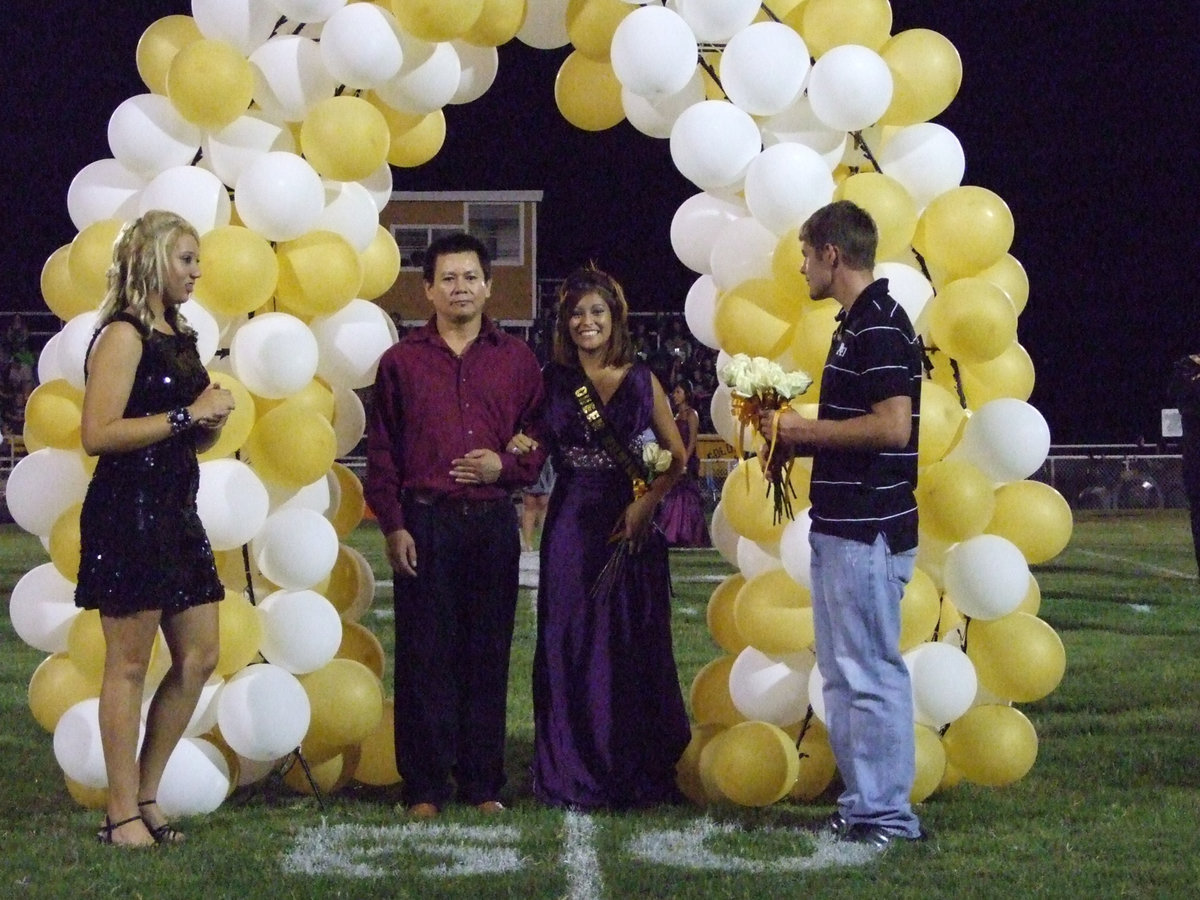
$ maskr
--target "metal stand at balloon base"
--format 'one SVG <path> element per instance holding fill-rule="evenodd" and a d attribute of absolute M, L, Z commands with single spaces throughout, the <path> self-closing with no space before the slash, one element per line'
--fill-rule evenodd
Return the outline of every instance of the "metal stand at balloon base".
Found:
<path fill-rule="evenodd" d="M 320 810 L 325 810 L 325 803 L 319 787 L 313 775 L 308 762 L 304 756 L 300 747 L 295 747 L 282 761 L 276 771 L 281 778 L 286 775 L 298 760 L 300 764 Z"/>

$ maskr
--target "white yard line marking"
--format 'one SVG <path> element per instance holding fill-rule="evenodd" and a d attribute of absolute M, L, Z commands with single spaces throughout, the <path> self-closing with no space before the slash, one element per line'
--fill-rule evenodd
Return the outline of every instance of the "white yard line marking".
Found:
<path fill-rule="evenodd" d="M 1170 568 L 1153 565 L 1119 555 L 1081 549 L 1071 551 L 1079 554 L 1126 564 L 1134 568 L 1165 576 L 1190 580 L 1197 580 L 1197 574 L 1185 572 Z"/>
<path fill-rule="evenodd" d="M 565 834 L 565 844 L 560 858 L 566 870 L 568 889 L 567 897 L 571 900 L 601 900 L 604 895 L 600 863 L 594 842 L 595 824 L 593 818 L 577 812 L 569 811 L 564 816 Z"/>

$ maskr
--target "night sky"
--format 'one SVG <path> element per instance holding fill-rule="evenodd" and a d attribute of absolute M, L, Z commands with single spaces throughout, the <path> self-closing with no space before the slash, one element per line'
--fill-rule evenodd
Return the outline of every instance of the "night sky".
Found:
<path fill-rule="evenodd" d="M 1151 0 L 1138 4 L 1091 0 L 1070 3 L 997 0 L 975 3 L 893 0 L 893 33 L 915 26 L 939 31 L 954 44 L 963 60 L 963 85 L 954 103 L 935 121 L 955 132 L 967 155 L 964 183 L 987 187 L 1009 203 L 1017 225 L 1012 254 L 1027 268 L 1031 297 L 1019 323 L 1019 339 L 1033 358 L 1038 381 L 1031 401 L 1046 415 L 1055 444 L 1156 442 L 1169 365 L 1177 355 L 1200 348 L 1200 307 L 1193 292 L 1199 254 L 1195 146 L 1186 138 L 1197 122 L 1195 13 L 1190 4 Z M 538 263 L 542 276 L 557 276 L 592 258 L 623 280 L 635 309 L 680 309 L 695 275 L 676 261 L 668 228 L 677 205 L 697 191 L 673 169 L 666 141 L 650 139 L 624 123 L 601 134 L 581 132 L 562 119 L 553 102 L 554 75 L 570 48 L 542 52 L 514 43 L 501 48 L 498 80 L 479 101 L 447 108 L 448 136 L 440 155 L 422 168 L 395 171 L 395 187 L 402 190 L 542 190 Z M 0 301 L 5 309 L 44 310 L 38 276 L 47 257 L 76 234 L 66 208 L 66 190 L 78 170 L 110 154 L 105 136 L 109 116 L 120 101 L 146 90 L 136 73 L 135 48 L 144 29 L 160 16 L 191 12 L 188 0 L 133 0 L 112 4 L 45 0 L 7 5 L 0 23 L 3 81 L 4 265 L 0 267 Z"/>

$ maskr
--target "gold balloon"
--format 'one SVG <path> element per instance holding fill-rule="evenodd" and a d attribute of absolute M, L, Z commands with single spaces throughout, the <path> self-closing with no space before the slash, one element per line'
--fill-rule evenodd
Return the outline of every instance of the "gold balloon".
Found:
<path fill-rule="evenodd" d="M 906 188 L 893 178 L 877 172 L 862 172 L 848 177 L 837 186 L 834 193 L 834 200 L 849 200 L 867 211 L 875 222 L 878 230 L 879 238 L 876 256 L 877 261 L 893 260 L 908 252 L 916 229 L 918 211 L 915 203 Z"/>
<path fill-rule="evenodd" d="M 379 297 L 391 288 L 399 274 L 401 263 L 401 256 L 394 237 L 388 229 L 380 225 L 373 240 L 366 250 L 359 254 L 363 277 L 358 296 L 363 299 L 372 300 Z"/>
<path fill-rule="evenodd" d="M 726 520 L 731 528 L 741 536 L 760 543 L 777 543 L 787 521 L 774 522 L 773 501 L 767 494 L 769 484 L 757 457 L 750 457 L 739 462 L 722 485 L 721 501 Z"/>
<path fill-rule="evenodd" d="M 276 295 L 282 304 L 306 317 L 329 315 L 339 310 L 356 297 L 363 275 L 358 253 L 344 237 L 331 231 L 313 230 L 293 240 L 278 243 L 276 251 L 279 267 Z"/>
<path fill-rule="evenodd" d="M 713 591 L 708 602 L 706 613 L 706 621 L 711 636 L 724 652 L 735 656 L 750 643 L 738 632 L 734 611 L 735 600 L 740 589 L 746 582 L 745 576 L 739 572 L 726 577 Z"/>
<path fill-rule="evenodd" d="M 962 460 L 946 459 L 932 464 L 921 471 L 916 490 L 920 528 L 946 541 L 960 541 L 982 533 L 991 518 L 996 506 L 995 492 L 992 481 L 972 463 Z"/>
<path fill-rule="evenodd" d="M 384 116 L 376 106 L 359 97 L 344 94 L 319 101 L 307 112 L 300 130 L 300 146 L 305 157 L 321 176 L 338 181 L 359 181 L 373 174 L 387 160 L 390 146 L 390 129 Z"/>
<path fill-rule="evenodd" d="M 25 407 L 25 436 L 27 446 L 50 447 L 69 450 L 80 449 L 80 428 L 82 409 L 82 392 L 61 378 L 45 382 L 37 386 L 30 395 Z"/>
<path fill-rule="evenodd" d="M 956 396 L 944 387 L 930 380 L 923 380 L 921 386 L 921 401 L 918 452 L 918 464 L 924 467 L 939 461 L 949 449 L 964 420 L 965 414 Z"/>
<path fill-rule="evenodd" d="M 1027 774 L 1036 760 L 1038 744 L 1036 731 L 1025 715 L 1016 708 L 998 705 L 981 705 L 968 710 L 964 715 L 950 724 L 943 736 L 948 763 L 961 773 L 966 780 L 983 785 L 997 787 L 1013 783 Z"/>
<path fill-rule="evenodd" d="M 385 653 L 379 640 L 371 630 L 359 622 L 342 622 L 342 640 L 335 657 L 356 661 L 366 667 L 379 679 L 383 679 L 385 667 Z"/>
<path fill-rule="evenodd" d="M 979 272 L 977 276 L 994 284 L 1004 290 L 1013 304 L 1015 310 L 1019 316 L 1027 304 L 1029 294 L 1029 280 L 1024 268 L 1020 262 L 1010 254 L 1005 254 L 995 263 Z"/>
<path fill-rule="evenodd" d="M 204 265 L 204 276 L 196 284 L 195 299 L 211 312 L 228 317 L 236 317 L 255 311 L 270 299 L 275 292 L 279 273 L 279 265 L 272 244 L 256 232 L 242 226 L 230 225 L 212 229 L 201 237 L 200 250 Z"/>
<path fill-rule="evenodd" d="M 45 731 L 52 734 L 63 713 L 76 703 L 99 695 L 100 681 L 98 677 L 89 677 L 73 662 L 68 653 L 57 653 L 45 658 L 37 667 L 30 680 L 28 690 L 28 703 L 35 720 Z"/>
<path fill-rule="evenodd" d="M 468 43 L 480 46 L 498 47 L 512 40 L 523 25 L 527 9 L 527 0 L 484 0 L 480 16 L 463 35 L 463 39 Z"/>
<path fill-rule="evenodd" d="M 808 723 L 797 745 L 799 762 L 797 779 L 788 794 L 791 799 L 803 802 L 815 800 L 827 789 L 836 773 L 836 763 L 829 741 L 828 733 L 824 725 L 814 717 Z M 790 735 L 793 729 L 787 729 Z"/>
<path fill-rule="evenodd" d="M 435 43 L 449 41 L 462 36 L 473 27 L 483 12 L 484 0 L 391 0 L 390 8 L 404 31 L 422 40 Z"/>
<path fill-rule="evenodd" d="M 888 0 L 808 0 L 798 8 L 792 11 L 784 21 L 796 28 L 804 39 L 810 54 L 818 59 L 831 48 L 844 44 L 858 44 L 878 51 L 888 39 L 892 28 L 892 9 Z"/>
<path fill-rule="evenodd" d="M 947 758 L 946 750 L 937 731 L 929 727 L 918 724 L 915 727 L 915 756 L 916 762 L 914 783 L 910 791 L 910 802 L 914 804 L 921 802 L 934 793 L 942 782 L 946 772 Z"/>
<path fill-rule="evenodd" d="M 725 726 L 718 724 L 708 724 L 700 725 L 692 724 L 691 729 L 691 739 L 676 764 L 676 783 L 682 793 L 690 800 L 697 805 L 703 806 L 721 799 L 706 788 L 701 774 L 700 763 L 704 749 L 712 739 L 725 730 Z"/>
<path fill-rule="evenodd" d="M 85 609 L 75 616 L 68 631 L 67 646 L 67 655 L 84 679 L 99 684 L 103 674 L 106 643 L 101 626 L 99 611 Z"/>
<path fill-rule="evenodd" d="M 151 92 L 161 95 L 167 95 L 167 74 L 173 60 L 180 50 L 203 37 L 193 18 L 187 15 L 168 15 L 157 20 L 147 27 L 139 40 L 135 53 L 137 70 L 143 82 Z"/>
<path fill-rule="evenodd" d="M 307 772 L 297 759 L 284 773 L 283 780 L 286 785 L 296 792 L 309 795 L 313 794 L 313 784 L 324 795 L 335 793 L 339 790 L 350 780 L 359 761 L 359 750 L 357 746 L 339 748 L 334 755 L 317 760 L 305 749 L 305 758 L 309 764 Z"/>
<path fill-rule="evenodd" d="M 569 0 L 566 11 L 567 34 L 572 45 L 586 57 L 599 61 L 608 61 L 612 37 L 617 27 L 626 16 L 633 12 L 634 7 L 622 0 Z"/>
<path fill-rule="evenodd" d="M 759 293 L 754 284 L 747 282 L 730 289 L 719 296 L 715 306 L 713 325 L 716 337 L 722 349 L 732 356 L 741 352 L 751 356 L 776 357 L 786 347 L 791 337 L 792 324 L 790 320 L 778 317 L 765 309 L 758 298 Z"/>
<path fill-rule="evenodd" d="M 1031 395 L 1035 384 L 1035 373 L 1032 361 L 1028 353 L 1018 342 L 1014 341 L 996 357 L 985 362 L 965 364 L 960 367 L 962 385 L 970 410 L 977 410 L 993 399 L 1012 398 L 1027 401 Z"/>
<path fill-rule="evenodd" d="M 1041 602 L 1041 595 L 1040 586 L 1037 581 L 1035 576 L 1031 573 L 1029 587 L 1025 596 L 1015 611 L 1023 612 L 1032 615 L 1037 616 L 1040 610 Z"/>
<path fill-rule="evenodd" d="M 769 654 L 783 654 L 799 652 L 811 646 L 815 638 L 811 595 L 808 589 L 795 581 L 782 569 L 773 569 L 748 579 L 739 591 L 734 604 L 734 615 L 738 633 L 757 649 Z"/>
<path fill-rule="evenodd" d="M 995 359 L 1016 340 L 1017 316 L 1011 302 L 1002 289 L 980 278 L 966 277 L 951 282 L 928 302 L 926 309 L 934 345 L 951 357 L 969 363 L 980 363 Z"/>
<path fill-rule="evenodd" d="M 926 29 L 910 29 L 899 33 L 887 40 L 879 52 L 892 74 L 893 82 L 892 101 L 879 122 L 884 125 L 906 125 L 929 121 L 947 108 L 958 93 L 962 80 L 962 61 L 954 45 L 940 33 Z"/>
<path fill-rule="evenodd" d="M 190 42 L 179 50 L 170 63 L 166 79 L 166 93 L 174 107 L 184 119 L 209 131 L 217 131 L 230 124 L 246 112 L 253 98 L 255 83 L 254 69 L 244 55 L 232 45 L 224 41 L 203 39 Z"/>
<path fill-rule="evenodd" d="M 312 714 L 311 722 L 302 744 L 306 752 L 311 752 L 314 759 L 327 759 L 342 748 L 360 743 L 372 733 L 381 721 L 383 697 L 380 679 L 362 663 L 349 659 L 335 657 L 322 668 L 297 677 L 309 698 Z"/>
<path fill-rule="evenodd" d="M 230 457 L 245 444 L 257 419 L 253 395 L 231 374 L 227 372 L 210 371 L 209 375 L 212 382 L 233 393 L 235 407 L 228 417 L 214 445 L 197 456 L 201 462 Z"/>
<path fill-rule="evenodd" d="M 395 731 L 394 702 L 392 698 L 385 698 L 382 703 L 382 713 L 379 723 L 363 740 L 359 746 L 360 756 L 353 773 L 353 779 L 365 785 L 376 786 L 387 786 L 396 784 L 402 779 L 396 766 L 395 751 Z"/>
<path fill-rule="evenodd" d="M 80 542 L 80 515 L 83 503 L 75 503 L 62 512 L 51 527 L 49 538 L 49 550 L 52 562 L 59 573 L 72 582 L 77 582 L 81 555 Z"/>
<path fill-rule="evenodd" d="M 72 277 L 69 266 L 69 257 L 72 245 L 68 244 L 60 247 L 52 253 L 43 266 L 40 277 L 40 287 L 43 298 L 51 311 L 62 320 L 68 321 L 81 313 L 91 311 L 99 306 L 103 293 L 93 296 L 80 289 Z"/>
<path fill-rule="evenodd" d="M 1030 480 L 1022 480 L 1003 485 L 996 490 L 996 509 L 985 530 L 1005 538 L 1017 546 L 1031 565 L 1047 562 L 1057 556 L 1068 545 L 1073 529 L 1073 516 L 1069 505 L 1060 493 L 1048 484 Z"/>
<path fill-rule="evenodd" d="M 824 365 L 830 350 L 832 336 L 836 326 L 835 318 L 841 307 L 836 301 L 829 299 L 820 301 L 805 301 L 792 334 L 789 354 L 796 365 L 814 379 L 813 384 L 803 396 L 814 399 L 819 396 L 819 388 Z"/>
<path fill-rule="evenodd" d="M 1036 616 L 1017 611 L 996 620 L 973 620 L 968 627 L 967 655 L 975 667 L 980 684 L 998 697 L 1016 702 L 1030 702 L 1044 698 L 1057 687 L 1065 673 L 1066 661 L 1065 649 L 1061 639 L 1050 625 Z"/>
<path fill-rule="evenodd" d="M 803 258 L 799 236 L 799 229 L 795 228 L 788 231 L 779 238 L 771 260 L 772 275 L 777 284 L 777 288 L 786 296 L 792 298 L 796 308 L 795 312 L 781 317 L 795 322 L 808 307 L 806 302 L 810 296 L 810 292 L 807 280 L 801 272 Z"/>
<path fill-rule="evenodd" d="M 112 262 L 114 244 L 123 224 L 120 220 L 104 219 L 91 223 L 78 233 L 69 246 L 67 265 L 76 295 L 96 298 L 89 308 L 95 308 L 104 297 L 107 287 L 107 272 Z"/>
<path fill-rule="evenodd" d="M 324 589 L 321 593 L 326 597 L 338 612 L 344 624 L 358 599 L 360 588 L 360 572 L 358 560 L 352 549 L 340 543 L 338 555 Z"/>
<path fill-rule="evenodd" d="M 327 419 L 299 404 L 284 402 L 259 419 L 253 427 L 245 447 L 250 463 L 260 477 L 267 481 L 287 487 L 299 488 L 314 482 L 328 471 L 336 458 L 336 438 L 332 426 Z"/>
<path fill-rule="evenodd" d="M 586 131 L 601 131 L 618 125 L 625 117 L 621 96 L 622 89 L 610 62 L 591 58 L 575 50 L 564 61 L 557 72 L 554 88 L 555 102 L 564 119 L 576 127 Z"/>
<path fill-rule="evenodd" d="M 701 753 L 701 768 L 705 784 L 714 784 L 722 796 L 738 805 L 756 807 L 767 806 L 786 796 L 796 782 L 799 772 L 799 758 L 797 748 L 787 733 L 777 726 L 759 720 L 736 724 L 713 738 Z"/>
<path fill-rule="evenodd" d="M 353 471 L 344 465 L 335 462 L 331 468 L 340 488 L 340 498 L 338 506 L 331 517 L 331 521 L 340 539 L 344 538 L 354 531 L 364 517 L 365 509 L 364 489 L 362 483 Z"/>
<path fill-rule="evenodd" d="M 219 638 L 219 654 L 214 674 L 229 677 L 257 659 L 262 638 L 262 622 L 256 608 L 240 593 L 227 589 L 224 597 L 218 604 Z"/>
<path fill-rule="evenodd" d="M 1008 251 L 1014 236 L 1015 227 L 1012 213 L 1003 199 L 988 189 L 976 186 L 960 186 L 943 192 L 930 201 L 921 215 L 912 245 L 934 266 L 944 268 L 951 279 L 974 275 L 998 262 Z"/>
<path fill-rule="evenodd" d="M 64 780 L 68 793 L 74 801 L 85 809 L 94 810 L 103 810 L 107 807 L 108 788 L 90 788 L 64 775 Z"/>
<path fill-rule="evenodd" d="M 938 624 L 941 608 L 938 588 L 929 575 L 920 568 L 915 568 L 912 577 L 906 586 L 901 601 L 901 626 L 900 649 L 906 651 L 919 644 L 930 640 Z"/>
<path fill-rule="evenodd" d="M 439 109 L 424 115 L 401 112 L 390 107 L 374 94 L 368 94 L 366 99 L 383 115 L 390 137 L 390 142 L 386 159 L 390 165 L 402 168 L 417 167 L 431 160 L 443 146 L 446 135 L 445 113 Z"/>
<path fill-rule="evenodd" d="M 730 726 L 747 720 L 734 706 L 729 690 L 729 674 L 736 657 L 732 655 L 724 655 L 709 662 L 697 672 L 690 686 L 690 704 L 694 721 L 700 724 L 715 724 Z"/>
<path fill-rule="evenodd" d="M 269 398 L 253 395 L 256 414 L 260 417 L 286 402 L 309 410 L 332 422 L 334 407 L 334 400 L 332 392 L 327 385 L 315 377 L 301 388 L 285 398 Z"/>

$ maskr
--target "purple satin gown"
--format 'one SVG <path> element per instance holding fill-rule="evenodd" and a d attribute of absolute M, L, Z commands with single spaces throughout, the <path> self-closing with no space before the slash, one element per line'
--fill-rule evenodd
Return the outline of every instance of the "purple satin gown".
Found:
<path fill-rule="evenodd" d="M 691 735 L 673 656 L 670 622 L 670 586 L 666 543 L 653 531 L 638 554 L 627 557 L 610 589 L 589 597 L 617 545 L 608 541 L 615 522 L 632 499 L 631 479 L 604 451 L 585 423 L 572 391 L 578 375 L 553 364 L 546 369 L 547 396 L 543 435 L 550 445 L 557 479 L 550 501 L 541 545 L 537 643 L 533 676 L 535 730 L 532 774 L 534 795 L 546 804 L 584 809 L 640 807 L 679 800 L 674 768 Z M 603 411 L 617 438 L 640 460 L 640 434 L 650 425 L 653 402 L 650 369 L 635 364 Z"/>
<path fill-rule="evenodd" d="M 656 522 L 663 533 L 669 546 L 680 547 L 709 547 L 710 543 L 704 509 L 704 504 L 699 484 L 699 460 L 694 451 L 688 459 L 686 473 L 675 484 L 663 499 L 656 514 Z M 690 438 L 690 426 L 685 418 L 676 418 L 676 424 L 685 448 Z"/>

